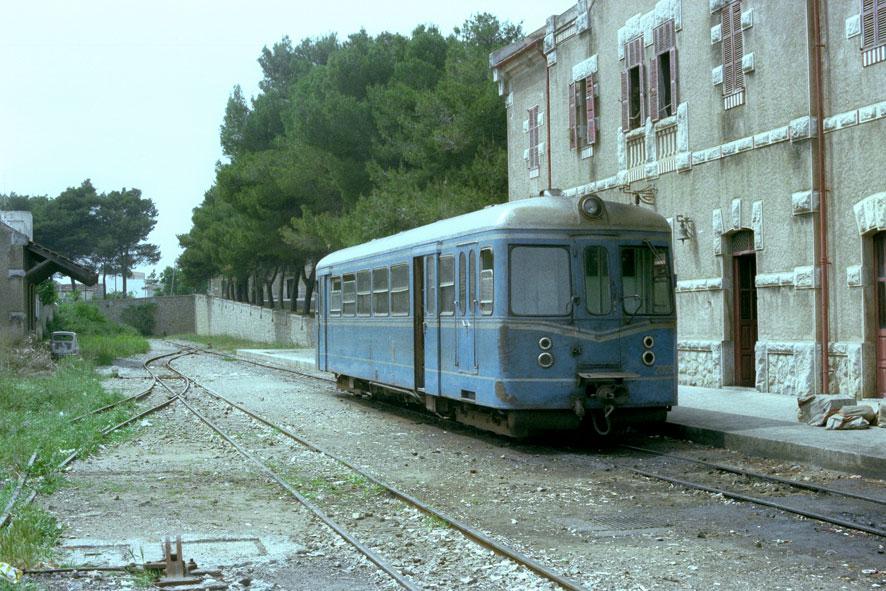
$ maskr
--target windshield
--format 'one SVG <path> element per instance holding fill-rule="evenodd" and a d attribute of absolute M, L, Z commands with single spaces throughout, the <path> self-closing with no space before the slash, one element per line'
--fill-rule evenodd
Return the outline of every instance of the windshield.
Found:
<path fill-rule="evenodd" d="M 608 253 L 606 248 L 602 246 L 588 246 L 585 250 L 585 298 L 587 311 L 594 315 L 610 314 L 612 306 L 609 274 Z"/>
<path fill-rule="evenodd" d="M 565 247 L 515 246 L 510 251 L 510 286 L 511 312 L 516 315 L 537 316 L 558 316 L 570 313 L 571 291 L 569 250 Z"/>
<path fill-rule="evenodd" d="M 654 247 L 648 243 L 641 246 L 625 246 L 621 248 L 621 262 L 623 310 L 630 315 L 667 315 L 672 314 L 671 282 L 669 268 L 667 247 Z"/>

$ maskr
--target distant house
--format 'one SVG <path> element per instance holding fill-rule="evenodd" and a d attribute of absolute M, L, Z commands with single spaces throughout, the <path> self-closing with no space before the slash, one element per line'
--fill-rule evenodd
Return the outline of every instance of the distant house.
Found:
<path fill-rule="evenodd" d="M 36 291 L 36 286 L 57 272 L 66 275 L 86 285 L 95 285 L 98 276 L 90 270 L 63 256 L 33 241 L 33 224 L 30 212 L 0 212 L 0 340 L 8 341 L 17 340 L 30 333 L 42 336 L 41 307 Z"/>
<path fill-rule="evenodd" d="M 507 110 L 509 199 L 531 198 L 548 189 L 559 189 L 569 198 L 597 192 L 605 200 L 640 203 L 670 219 L 675 237 L 673 253 L 677 282 L 679 376 L 681 383 L 708 387 L 743 386 L 797 396 L 826 390 L 856 397 L 886 396 L 886 5 L 880 0 L 789 2 L 767 0 L 627 0 L 619 2 L 580 0 L 564 6 L 521 41 L 495 51 L 489 60 Z M 612 253 L 612 266 L 622 262 Z"/>

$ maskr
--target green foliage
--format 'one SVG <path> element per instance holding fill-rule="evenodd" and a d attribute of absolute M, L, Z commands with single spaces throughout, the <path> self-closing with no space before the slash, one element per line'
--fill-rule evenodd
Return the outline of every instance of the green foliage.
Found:
<path fill-rule="evenodd" d="M 65 330 L 77 332 L 82 357 L 98 365 L 109 365 L 117 358 L 148 352 L 149 343 L 131 326 L 122 325 L 108 320 L 95 305 L 82 301 L 60 304 L 53 320 L 49 326 L 50 331 Z"/>
<path fill-rule="evenodd" d="M 36 288 L 38 297 L 41 303 L 45 306 L 58 302 L 58 293 L 55 284 L 51 278 L 50 278 L 38 284 Z"/>
<path fill-rule="evenodd" d="M 153 303 L 130 305 L 121 312 L 121 318 L 124 323 L 135 328 L 141 335 L 146 336 L 152 335 L 155 327 L 157 305 Z"/>
<path fill-rule="evenodd" d="M 522 31 L 487 14 L 477 14 L 447 37 L 434 27 L 419 26 L 408 36 L 385 33 L 372 37 L 363 30 L 340 42 L 335 36 L 304 40 L 295 47 L 288 38 L 262 51 L 259 61 L 264 73 L 260 94 L 248 104 L 238 86 L 230 95 L 221 131 L 221 144 L 230 161 L 218 164 L 215 182 L 193 214 L 193 229 L 178 238 L 185 251 L 178 261 L 183 271 L 197 280 L 221 273 L 243 286 L 247 276 L 270 277 L 282 267 L 299 270 L 334 249 L 403 230 L 507 199 L 506 110 L 493 82 L 487 61 L 490 52 L 519 38 Z"/>
<path fill-rule="evenodd" d="M 126 292 L 126 280 L 132 268 L 140 264 L 159 261 L 158 247 L 145 241 L 156 223 L 157 211 L 152 201 L 141 196 L 141 191 L 134 188 L 99 194 L 88 178 L 78 187 L 69 187 L 54 199 L 43 196 L 31 197 L 15 195 L 0 195 L 0 208 L 31 211 L 34 219 L 34 240 L 83 264 L 110 273 L 120 273 L 123 277 L 123 291 Z"/>
<path fill-rule="evenodd" d="M 37 452 L 37 459 L 30 472 L 29 485 L 47 493 L 59 485 L 57 465 L 74 450 L 81 450 L 82 457 L 94 452 L 103 440 L 100 432 L 104 427 L 121 422 L 131 411 L 131 405 L 123 405 L 99 416 L 89 416 L 75 423 L 70 422 L 71 418 L 84 414 L 93 409 L 119 400 L 122 396 L 104 390 L 89 364 L 80 360 L 65 359 L 51 371 L 23 376 L 20 372 L 0 370 L 0 442 L 0 482 L 8 479 L 9 485 L 0 489 L 0 506 L 5 506 L 14 486 L 13 475 L 23 470 L 33 452 Z M 31 567 L 51 557 L 51 551 L 61 532 L 55 521 L 48 513 L 34 506 L 26 508 L 18 505 L 12 525 L 0 532 L 0 560 L 21 568 Z"/>

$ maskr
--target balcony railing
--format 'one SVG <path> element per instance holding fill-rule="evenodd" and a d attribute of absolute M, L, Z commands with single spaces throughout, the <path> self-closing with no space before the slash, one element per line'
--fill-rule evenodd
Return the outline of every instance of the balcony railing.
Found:
<path fill-rule="evenodd" d="M 646 154 L 645 137 L 645 133 L 637 133 L 626 138 L 627 161 L 627 177 L 626 181 L 629 183 L 641 179 L 645 177 Z"/>
<path fill-rule="evenodd" d="M 656 153 L 658 161 L 658 170 L 659 174 L 676 170 L 677 136 L 677 127 L 675 122 L 673 123 L 664 125 L 655 129 L 656 139 Z"/>

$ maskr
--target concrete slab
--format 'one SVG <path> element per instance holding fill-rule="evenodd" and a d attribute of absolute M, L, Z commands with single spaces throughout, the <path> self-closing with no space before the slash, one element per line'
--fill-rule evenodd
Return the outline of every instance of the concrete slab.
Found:
<path fill-rule="evenodd" d="M 260 562 L 284 559 L 292 554 L 304 552 L 306 548 L 286 537 L 274 536 L 250 537 L 221 537 L 209 535 L 191 534 L 182 536 L 182 554 L 187 561 L 192 559 L 202 568 L 212 568 L 235 565 L 245 562 Z M 87 565 L 95 567 L 123 565 L 133 563 L 163 560 L 162 540 L 135 539 L 121 540 L 69 539 L 59 549 L 65 564 Z"/>
<path fill-rule="evenodd" d="M 763 393 L 747 388 L 705 388 L 680 386 L 678 404 L 669 414 L 666 431 L 673 436 L 766 457 L 811 463 L 822 467 L 886 479 L 886 428 L 875 427 L 856 431 L 832 431 L 799 423 L 797 419 L 797 399 L 791 396 Z M 287 369 L 315 370 L 314 349 L 283 350 L 279 349 L 257 350 L 237 350 L 243 358 Z M 882 401 L 866 400 L 862 402 L 876 408 Z"/>
<path fill-rule="evenodd" d="M 678 405 L 669 413 L 667 429 L 671 435 L 756 455 L 794 461 L 808 462 L 822 467 L 886 479 L 886 429 L 877 427 L 851 431 L 832 431 L 799 423 L 797 419 L 797 399 L 790 396 L 757 392 L 753 389 L 733 388 L 716 389 L 681 386 L 679 390 Z M 878 401 L 868 399 L 865 403 L 876 406 Z"/>

